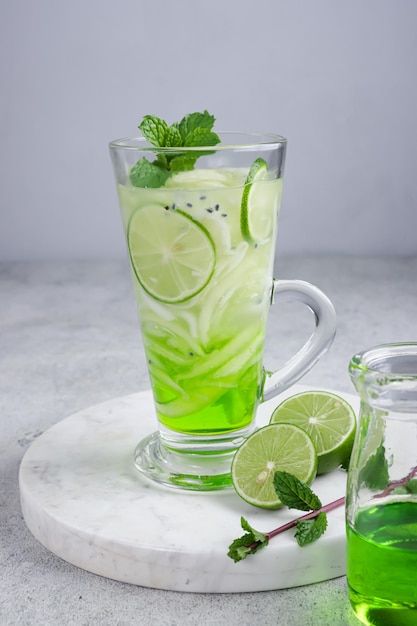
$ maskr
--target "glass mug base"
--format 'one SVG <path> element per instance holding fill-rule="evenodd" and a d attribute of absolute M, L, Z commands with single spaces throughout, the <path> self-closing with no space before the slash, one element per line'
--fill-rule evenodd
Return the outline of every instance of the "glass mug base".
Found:
<path fill-rule="evenodd" d="M 183 435 L 165 430 L 153 433 L 139 442 L 134 453 L 134 463 L 137 470 L 147 478 L 169 487 L 182 490 L 203 491 L 210 491 L 228 489 L 232 487 L 231 472 L 231 464 L 235 452 L 247 437 L 254 432 L 254 425 L 250 426 L 244 429 L 224 434 L 199 437 Z"/>

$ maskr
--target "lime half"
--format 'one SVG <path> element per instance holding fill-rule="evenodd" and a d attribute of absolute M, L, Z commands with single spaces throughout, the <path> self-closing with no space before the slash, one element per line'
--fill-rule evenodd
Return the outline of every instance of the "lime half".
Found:
<path fill-rule="evenodd" d="M 252 244 L 264 242 L 269 238 L 272 232 L 274 219 L 274 212 L 276 209 L 275 202 L 271 202 L 271 198 L 264 185 L 258 183 L 268 180 L 268 167 L 266 161 L 261 158 L 257 158 L 253 163 L 246 179 L 241 204 L 241 231 L 245 240 Z"/>
<path fill-rule="evenodd" d="M 214 244 L 206 228 L 186 213 L 158 205 L 148 205 L 135 211 L 129 222 L 127 232 L 128 246 L 132 265 L 138 280 L 145 291 L 157 300 L 168 303 L 177 303 L 190 299 L 201 291 L 211 279 L 215 265 L 215 249 Z"/>
<path fill-rule="evenodd" d="M 232 465 L 232 479 L 235 490 L 246 502 L 260 508 L 273 509 L 279 508 L 281 504 L 273 485 L 273 479 L 276 471 L 287 471 L 306 483 L 311 483 L 316 475 L 317 465 L 317 456 L 313 442 L 306 432 L 296 426 L 289 424 L 273 424 L 261 428 L 248 438 L 237 451 L 234 457 Z"/>
<path fill-rule="evenodd" d="M 321 474 L 332 470 L 341 465 L 345 468 L 349 460 L 354 438 L 356 426 L 355 414 L 351 406 L 342 398 L 332 393 L 321 391 L 314 391 L 301 393 L 290 397 L 277 407 L 271 416 L 271 423 L 290 423 L 299 427 L 309 434 L 316 448 L 318 456 L 318 473 Z"/>

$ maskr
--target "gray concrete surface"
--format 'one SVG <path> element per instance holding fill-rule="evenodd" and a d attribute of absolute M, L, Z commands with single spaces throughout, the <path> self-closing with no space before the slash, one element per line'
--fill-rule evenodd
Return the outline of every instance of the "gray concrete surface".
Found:
<path fill-rule="evenodd" d="M 80 408 L 120 395 L 134 392 L 148 386 L 127 262 L 98 262 L 0 264 L 0 622 L 1 626 L 23 625 L 60 626 L 200 625 L 227 626 L 341 626 L 357 624 L 348 607 L 344 578 L 297 589 L 252 594 L 218 595 L 192 595 L 139 588 L 104 579 L 75 568 L 51 554 L 36 542 L 24 525 L 20 511 L 17 484 L 18 463 L 30 442 L 51 425 Z M 352 391 L 346 369 L 349 358 L 357 350 L 381 342 L 417 339 L 417 258 L 287 258 L 279 262 L 277 276 L 310 280 L 327 292 L 334 302 L 339 318 L 338 335 L 330 352 L 304 379 L 305 383 Z M 272 368 L 280 364 L 306 337 L 312 325 L 309 315 L 297 305 L 283 304 L 271 311 L 266 364 Z"/>

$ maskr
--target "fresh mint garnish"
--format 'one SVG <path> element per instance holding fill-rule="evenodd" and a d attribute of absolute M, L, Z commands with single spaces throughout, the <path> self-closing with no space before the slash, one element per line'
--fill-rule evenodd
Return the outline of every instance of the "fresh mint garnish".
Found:
<path fill-rule="evenodd" d="M 321 508 L 321 502 L 317 495 L 313 492 L 309 486 L 290 473 L 283 471 L 277 471 L 274 476 L 274 487 L 277 494 L 282 503 L 288 507 L 304 511 L 317 510 Z"/>
<path fill-rule="evenodd" d="M 132 167 L 129 175 L 132 185 L 139 187 L 150 187 L 155 188 L 163 186 L 169 175 L 169 173 L 164 168 L 160 167 L 154 163 L 149 162 L 146 158 L 142 158 Z"/>
<path fill-rule="evenodd" d="M 187 171 L 193 169 L 198 156 L 194 156 L 190 154 L 182 155 L 174 157 L 170 162 L 170 168 L 171 172 Z"/>
<path fill-rule="evenodd" d="M 254 554 L 260 549 L 267 545 L 269 540 L 266 535 L 254 529 L 247 521 L 244 517 L 241 517 L 241 528 L 247 532 L 244 535 L 236 539 L 229 545 L 228 556 L 236 562 L 244 559 L 250 554 Z"/>
<path fill-rule="evenodd" d="M 155 147 L 156 159 L 151 162 L 145 156 L 132 167 L 129 176 L 131 184 L 138 187 L 161 187 L 172 173 L 194 169 L 197 158 L 214 152 L 209 150 L 186 152 L 177 151 L 163 152 L 158 152 L 157 148 L 173 148 L 207 146 L 213 146 L 221 142 L 219 137 L 212 129 L 216 118 L 207 111 L 188 114 L 179 122 L 169 126 L 165 120 L 153 115 L 145 115 L 138 127 L 145 138 Z"/>
<path fill-rule="evenodd" d="M 300 547 L 310 544 L 320 538 L 327 529 L 327 517 L 326 513 L 322 511 L 314 519 L 303 521 L 298 521 L 296 527 L 295 538 Z"/>

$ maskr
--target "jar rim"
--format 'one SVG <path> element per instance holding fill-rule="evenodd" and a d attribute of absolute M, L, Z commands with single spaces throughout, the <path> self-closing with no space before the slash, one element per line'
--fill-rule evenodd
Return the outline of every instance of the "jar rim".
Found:
<path fill-rule="evenodd" d="M 413 380 L 417 382 L 417 342 L 400 342 L 383 344 L 367 349 L 354 355 L 351 360 L 349 366 L 349 371 L 352 376 L 363 375 L 367 374 L 376 376 L 382 380 L 379 382 L 396 382 Z"/>

